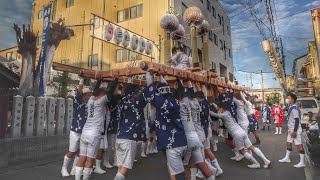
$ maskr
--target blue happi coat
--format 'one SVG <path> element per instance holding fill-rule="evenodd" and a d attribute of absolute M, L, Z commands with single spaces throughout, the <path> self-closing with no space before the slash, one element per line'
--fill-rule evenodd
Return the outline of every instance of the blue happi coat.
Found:
<path fill-rule="evenodd" d="M 77 92 L 77 93 L 74 99 L 73 106 L 74 111 L 73 112 L 73 117 L 71 127 L 71 131 L 73 131 L 77 133 L 82 133 L 82 130 L 86 122 L 87 118 L 87 105 L 83 100 L 83 94 Z"/>
<path fill-rule="evenodd" d="M 202 100 L 204 101 L 199 101 L 201 108 L 201 112 L 200 116 L 201 126 L 203 127 L 204 131 L 206 137 L 208 137 L 209 119 L 209 109 L 210 105 L 208 101 L 206 100 Z"/>
<path fill-rule="evenodd" d="M 110 115 L 110 120 L 109 125 L 107 131 L 107 133 L 113 134 L 117 134 L 119 122 L 121 117 L 121 109 L 120 105 L 116 105 L 115 107 L 112 107 Z"/>
<path fill-rule="evenodd" d="M 156 109 L 156 117 L 155 121 L 157 140 L 157 146 L 159 150 L 162 150 L 170 148 L 182 147 L 187 145 L 187 142 L 183 125 L 182 124 L 180 113 L 180 105 L 178 101 L 173 96 L 169 95 L 163 95 L 158 93 L 156 85 L 153 83 L 143 90 L 143 94 L 148 101 L 151 102 Z"/>
<path fill-rule="evenodd" d="M 143 133 L 141 133 L 141 122 L 145 122 L 144 114 L 143 110 L 147 103 L 142 95 L 136 98 L 132 98 L 132 97 L 134 93 L 133 93 L 123 97 L 120 107 L 121 105 L 121 114 L 120 118 L 118 134 L 117 138 L 119 139 L 138 140 L 145 138 Z"/>
<path fill-rule="evenodd" d="M 219 101 L 225 103 L 226 105 L 227 110 L 231 113 L 232 117 L 237 121 L 237 113 L 236 111 L 237 107 L 234 101 L 233 100 L 233 94 L 231 93 L 224 93 L 220 95 L 219 96 Z"/>

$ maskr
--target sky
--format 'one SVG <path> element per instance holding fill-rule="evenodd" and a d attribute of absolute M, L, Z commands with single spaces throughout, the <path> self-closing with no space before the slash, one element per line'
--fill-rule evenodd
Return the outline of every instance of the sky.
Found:
<path fill-rule="evenodd" d="M 265 88 L 279 87 L 279 84 L 275 77 L 273 70 L 264 52 L 260 43 L 264 39 L 253 21 L 253 18 L 243 5 L 248 6 L 248 0 L 219 0 L 228 13 L 231 20 L 234 65 L 235 69 L 235 76 L 239 82 L 239 85 L 251 86 L 250 75 L 252 79 L 253 88 L 261 88 L 261 75 L 256 73 L 261 71 L 265 72 L 263 76 Z M 311 20 L 310 9 L 320 6 L 320 0 L 271 0 L 276 26 L 277 34 L 281 36 L 283 40 L 284 52 L 286 59 L 286 72 L 288 75 L 292 74 L 292 67 L 294 59 L 303 55 L 307 54 L 308 42 L 314 39 L 313 29 Z M 0 0 L 0 14 L 2 18 L 0 18 L 0 49 L 16 46 L 15 34 L 12 28 L 13 23 L 20 25 L 30 23 L 32 8 L 32 4 L 33 0 Z M 256 16 L 264 22 L 268 26 L 270 26 L 266 18 L 266 12 L 264 4 L 264 0 L 252 0 L 249 2 L 253 5 Z M 263 27 L 266 36 L 270 38 L 270 33 L 267 28 Z M 246 72 L 251 72 L 251 74 Z"/>

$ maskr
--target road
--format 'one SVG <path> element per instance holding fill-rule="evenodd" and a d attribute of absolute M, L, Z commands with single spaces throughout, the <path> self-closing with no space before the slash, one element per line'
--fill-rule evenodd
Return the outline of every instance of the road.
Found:
<path fill-rule="evenodd" d="M 304 169 L 297 169 L 292 166 L 299 162 L 299 155 L 295 149 L 292 154 L 292 164 L 286 164 L 278 163 L 279 158 L 280 159 L 284 157 L 286 148 L 285 144 L 286 140 L 286 133 L 279 135 L 274 135 L 274 128 L 269 131 L 260 131 L 262 143 L 259 147 L 272 162 L 272 165 L 270 169 L 249 169 L 245 166 L 250 163 L 246 160 L 242 160 L 241 162 L 235 162 L 230 159 L 232 153 L 223 142 L 221 138 L 218 147 L 218 152 L 215 153 L 224 172 L 223 176 L 216 178 L 219 180 L 293 180 L 306 180 L 305 176 Z M 134 169 L 129 174 L 127 180 L 167 180 L 168 177 L 162 152 L 158 154 L 149 156 L 147 159 L 138 158 L 138 162 L 135 164 Z M 34 167 L 10 171 L 0 175 L 0 180 L 19 180 L 23 179 L 34 180 L 62 180 L 60 170 L 62 162 L 58 158 L 57 161 L 49 164 L 45 164 Z M 92 174 L 91 180 L 113 180 L 116 173 L 116 169 L 107 170 L 107 174 L 101 175 Z M 73 177 L 64 179 L 74 179 Z M 251 140 L 253 135 L 250 135 Z M 257 158 L 261 163 L 261 161 Z"/>

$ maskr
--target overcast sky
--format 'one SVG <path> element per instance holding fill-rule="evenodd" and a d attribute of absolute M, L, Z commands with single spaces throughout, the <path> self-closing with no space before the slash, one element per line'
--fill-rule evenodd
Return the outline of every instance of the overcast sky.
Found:
<path fill-rule="evenodd" d="M 253 18 L 248 11 L 244 11 L 245 7 L 240 2 L 246 5 L 247 0 L 221 0 L 221 2 L 231 18 L 232 39 L 233 49 L 234 65 L 236 69 L 235 76 L 238 80 L 240 84 L 248 86 L 250 81 L 248 80 L 249 74 L 244 72 L 253 72 L 253 88 L 261 88 L 261 76 L 256 73 L 262 69 L 265 72 L 274 72 L 260 44 L 263 39 L 253 21 Z M 286 68 L 287 74 L 291 74 L 293 61 L 296 58 L 307 53 L 308 42 L 314 39 L 311 20 L 310 9 L 320 6 L 320 0 L 271 0 L 273 6 L 275 19 L 279 19 L 276 23 L 277 34 L 283 37 L 284 52 L 286 57 Z M 33 0 L 0 0 L 0 14 L 2 18 L 0 18 L 0 49 L 16 46 L 15 38 L 15 34 L 12 28 L 12 24 L 16 23 L 20 25 L 23 23 L 30 23 L 32 8 L 32 4 Z M 267 20 L 265 7 L 263 1 L 259 0 L 251 0 L 251 4 L 257 4 L 254 8 L 258 17 L 267 25 L 269 25 Z M 264 73 L 265 87 L 278 87 L 278 81 L 274 80 L 274 73 Z M 265 34 L 270 38 L 270 32 L 264 27 Z"/>

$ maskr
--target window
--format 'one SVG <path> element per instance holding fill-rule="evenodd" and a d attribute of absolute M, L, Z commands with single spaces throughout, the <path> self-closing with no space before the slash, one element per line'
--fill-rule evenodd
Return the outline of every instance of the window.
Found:
<path fill-rule="evenodd" d="M 70 60 L 68 59 L 64 59 L 66 60 L 61 60 L 61 64 L 70 64 Z"/>
<path fill-rule="evenodd" d="M 230 28 L 231 27 L 227 26 L 227 34 L 230 35 L 231 33 L 230 32 Z"/>
<path fill-rule="evenodd" d="M 91 19 L 90 23 L 91 21 L 91 24 L 94 24 L 94 28 L 97 29 L 100 27 L 100 18 L 96 17 L 95 16 L 95 20 Z M 93 29 L 93 25 L 91 25 L 90 28 L 91 31 Z"/>
<path fill-rule="evenodd" d="M 219 45 L 221 46 L 219 46 L 222 51 L 223 49 L 223 42 L 224 41 L 220 40 L 220 44 Z"/>
<path fill-rule="evenodd" d="M 43 17 L 43 10 L 40 10 L 38 13 L 38 19 L 44 18 Z"/>
<path fill-rule="evenodd" d="M 131 7 L 130 12 L 130 17 L 132 18 L 136 18 L 137 16 L 137 7 Z"/>
<path fill-rule="evenodd" d="M 143 13 L 143 11 L 142 4 L 141 4 L 137 6 L 137 17 L 142 17 Z"/>
<path fill-rule="evenodd" d="M 118 11 L 118 22 L 120 22 L 136 18 L 141 17 L 142 17 L 142 4 L 135 6 L 125 9 L 121 10 Z"/>
<path fill-rule="evenodd" d="M 211 4 L 210 0 L 207 0 L 207 8 L 210 13 L 211 11 Z"/>
<path fill-rule="evenodd" d="M 182 4 L 182 14 L 183 16 L 185 12 L 188 7 L 183 3 Z"/>
<path fill-rule="evenodd" d="M 218 45 L 218 38 L 216 34 L 214 34 L 214 41 L 215 45 L 219 46 Z"/>
<path fill-rule="evenodd" d="M 6 58 L 9 60 L 12 60 L 13 52 L 7 52 L 6 54 Z"/>
<path fill-rule="evenodd" d="M 183 52 L 189 56 L 191 54 L 191 50 L 188 46 L 184 45 L 183 46 Z"/>
<path fill-rule="evenodd" d="M 232 58 L 232 55 L 231 48 L 229 48 L 229 57 Z"/>
<path fill-rule="evenodd" d="M 124 21 L 124 11 L 122 10 L 123 11 L 118 11 L 118 22 L 120 22 Z"/>
<path fill-rule="evenodd" d="M 89 55 L 88 58 L 88 66 L 90 67 L 93 66 L 91 67 L 95 66 L 98 66 L 98 54 L 92 54 L 94 55 Z"/>
<path fill-rule="evenodd" d="M 126 49 L 119 49 L 118 51 L 117 49 L 116 57 L 117 55 L 116 59 L 117 63 L 129 61 L 142 60 L 142 55 L 132 51 L 130 51 Z"/>
<path fill-rule="evenodd" d="M 74 0 L 67 0 L 66 5 L 67 8 L 74 6 Z"/>
<path fill-rule="evenodd" d="M 212 42 L 213 40 L 213 33 L 211 29 L 209 32 L 209 38 Z"/>
<path fill-rule="evenodd" d="M 212 14 L 214 17 L 215 19 L 216 17 L 216 11 L 214 7 L 212 7 Z"/>
<path fill-rule="evenodd" d="M 56 17 L 57 1 L 58 0 L 55 0 L 53 4 L 53 9 L 52 16 L 52 20 L 55 21 Z"/>
<path fill-rule="evenodd" d="M 220 26 L 222 24 L 222 20 L 220 15 L 218 13 L 219 22 Z"/>

